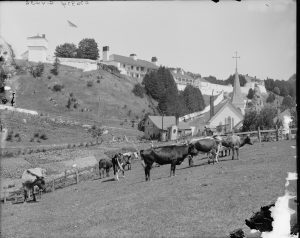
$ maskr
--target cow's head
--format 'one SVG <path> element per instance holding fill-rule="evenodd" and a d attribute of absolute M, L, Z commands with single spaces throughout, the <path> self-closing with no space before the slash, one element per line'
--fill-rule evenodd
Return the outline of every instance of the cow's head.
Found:
<path fill-rule="evenodd" d="M 188 154 L 192 156 L 196 156 L 198 154 L 198 150 L 196 149 L 195 144 L 192 143 L 188 145 Z"/>
<path fill-rule="evenodd" d="M 253 145 L 253 142 L 251 140 L 250 135 L 247 135 L 244 141 L 244 145 L 245 144 Z"/>
<path fill-rule="evenodd" d="M 38 186 L 40 190 L 44 190 L 43 191 L 47 188 L 46 187 L 45 179 L 42 177 L 39 178 L 38 177 L 34 183 L 34 186 Z"/>

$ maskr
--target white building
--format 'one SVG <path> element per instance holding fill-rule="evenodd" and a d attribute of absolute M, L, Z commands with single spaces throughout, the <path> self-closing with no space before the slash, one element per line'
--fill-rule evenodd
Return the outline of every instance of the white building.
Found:
<path fill-rule="evenodd" d="M 149 61 L 138 59 L 136 54 L 130 54 L 130 57 L 115 54 L 109 55 L 109 48 L 110 47 L 107 46 L 103 47 L 103 59 L 99 62 L 108 65 L 112 65 L 116 67 L 120 70 L 121 74 L 124 74 L 131 77 L 139 79 L 143 79 L 146 74 L 147 73 L 152 70 L 158 69 L 157 63 L 157 59 L 156 57 L 152 57 L 151 62 Z"/>
<path fill-rule="evenodd" d="M 193 78 L 188 74 L 181 68 L 169 68 L 176 84 L 179 91 L 183 91 L 187 85 L 191 85 L 197 87 L 196 82 L 198 80 Z"/>
<path fill-rule="evenodd" d="M 27 38 L 27 43 L 28 51 L 22 54 L 22 58 L 25 58 L 32 62 L 45 62 L 47 61 L 48 45 L 48 41 L 45 36 L 45 34 L 40 35 L 42 36 L 38 35 L 30 37 Z"/>

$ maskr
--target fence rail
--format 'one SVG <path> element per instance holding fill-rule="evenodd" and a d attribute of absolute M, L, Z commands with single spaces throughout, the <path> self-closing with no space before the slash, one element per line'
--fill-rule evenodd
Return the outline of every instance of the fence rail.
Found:
<path fill-rule="evenodd" d="M 59 177 L 54 178 L 46 182 L 46 187 L 45 191 L 46 193 L 55 191 L 55 190 L 67 187 L 72 185 L 77 184 L 81 181 L 87 180 L 93 178 L 98 171 L 98 164 L 96 164 L 96 165 L 78 169 L 69 170 L 65 170 L 65 173 Z M 7 201 L 11 201 L 14 203 L 18 203 L 23 196 L 23 192 L 22 189 L 18 189 L 18 190 L 11 192 L 6 191 L 4 194 L 3 201 L 5 204 Z"/>
<path fill-rule="evenodd" d="M 270 138 L 270 134 L 274 134 L 275 137 L 277 141 L 281 139 L 285 139 L 283 137 L 283 130 L 284 129 L 280 128 L 265 130 L 260 130 L 260 128 L 259 127 L 257 131 L 243 132 L 234 133 L 234 134 L 239 135 L 246 135 L 248 134 L 253 135 L 253 134 L 257 135 L 257 137 L 260 143 L 262 140 L 262 134 L 268 134 L 264 136 L 269 136 Z M 290 139 L 295 136 L 296 136 L 297 130 L 297 128 L 290 128 L 288 135 L 288 139 Z"/>

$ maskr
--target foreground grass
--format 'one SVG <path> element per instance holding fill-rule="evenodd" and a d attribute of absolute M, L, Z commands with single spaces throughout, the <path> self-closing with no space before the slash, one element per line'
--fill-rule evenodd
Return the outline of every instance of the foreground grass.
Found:
<path fill-rule="evenodd" d="M 45 195 L 40 202 L 21 205 L 6 205 L 2 206 L 1 228 L 3 237 L 228 237 L 229 232 L 237 228 L 243 228 L 246 232 L 250 230 L 244 225 L 244 220 L 248 218 L 262 206 L 275 202 L 278 197 L 284 195 L 284 186 L 287 172 L 295 172 L 296 167 L 294 155 L 297 153 L 290 146 L 296 144 L 295 140 L 278 142 L 256 144 L 252 146 L 245 146 L 240 153 L 240 160 L 232 161 L 230 157 L 223 158 L 219 165 L 207 165 L 206 160 L 195 160 L 195 167 L 187 168 L 187 161 L 177 168 L 177 176 L 169 178 L 169 166 L 162 166 L 151 171 L 152 182 L 144 182 L 144 173 L 139 162 L 135 163 L 132 170 L 126 173 L 126 178 L 116 182 L 109 179 L 95 180 L 83 183 Z"/>

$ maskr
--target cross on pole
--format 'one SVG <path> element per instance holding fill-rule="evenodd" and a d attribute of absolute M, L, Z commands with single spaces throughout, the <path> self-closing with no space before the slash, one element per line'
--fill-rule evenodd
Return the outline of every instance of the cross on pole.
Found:
<path fill-rule="evenodd" d="M 236 60 L 236 70 L 237 68 L 237 59 L 241 57 L 239 56 L 237 56 L 237 51 L 235 51 L 235 56 L 231 58 L 235 58 Z"/>

